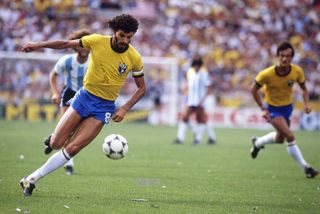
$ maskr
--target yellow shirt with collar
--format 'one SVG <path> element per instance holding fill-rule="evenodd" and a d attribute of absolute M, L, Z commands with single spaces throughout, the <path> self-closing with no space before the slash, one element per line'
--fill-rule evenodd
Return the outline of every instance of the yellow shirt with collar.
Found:
<path fill-rule="evenodd" d="M 104 99 L 113 101 L 117 98 L 129 72 L 131 72 L 134 77 L 143 76 L 143 65 L 142 58 L 138 51 L 133 48 L 130 44 L 128 49 L 123 53 L 119 53 L 115 51 L 111 48 L 111 36 L 106 36 L 98 34 L 94 34 L 86 36 L 82 37 L 81 40 L 83 47 L 91 51 L 89 65 L 88 70 L 85 76 L 83 85 L 84 89 L 97 96 Z"/>
<path fill-rule="evenodd" d="M 297 66 L 298 65 L 291 64 L 291 69 L 289 73 L 285 75 L 281 76 L 282 75 L 277 74 L 275 65 L 269 67 L 259 72 L 255 79 L 257 84 L 263 87 L 265 95 L 265 101 L 269 104 L 273 106 L 285 106 L 293 103 L 293 86 L 295 82 L 300 83 L 304 83 L 305 79 L 304 73 L 301 67 Z"/>

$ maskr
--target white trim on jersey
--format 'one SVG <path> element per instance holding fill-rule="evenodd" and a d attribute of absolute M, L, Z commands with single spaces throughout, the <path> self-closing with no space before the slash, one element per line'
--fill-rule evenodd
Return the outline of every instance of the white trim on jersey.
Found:
<path fill-rule="evenodd" d="M 140 75 L 144 74 L 144 71 L 142 70 L 140 71 L 132 71 L 132 75 L 133 77 L 142 76 Z"/>
<path fill-rule="evenodd" d="M 89 56 L 88 59 L 85 63 L 81 64 L 78 62 L 77 58 L 77 54 L 70 54 L 60 58 L 54 67 L 55 73 L 58 74 L 63 73 L 64 75 L 64 83 L 66 86 L 74 91 L 77 91 L 82 87 L 83 83 L 83 79 L 87 71 L 89 62 Z"/>

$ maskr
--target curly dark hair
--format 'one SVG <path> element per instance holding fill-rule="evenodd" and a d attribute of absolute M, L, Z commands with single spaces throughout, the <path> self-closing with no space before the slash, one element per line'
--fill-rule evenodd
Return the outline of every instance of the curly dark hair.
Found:
<path fill-rule="evenodd" d="M 76 31 L 71 34 L 68 38 L 70 40 L 80 39 L 84 36 L 90 35 L 91 34 L 89 30 L 87 29 L 82 29 L 77 31 Z"/>
<path fill-rule="evenodd" d="M 278 46 L 277 51 L 277 56 L 279 56 L 280 52 L 287 49 L 291 49 L 292 51 L 292 57 L 294 57 L 294 50 L 293 46 L 288 42 L 286 41 L 282 43 Z"/>
<path fill-rule="evenodd" d="M 128 14 L 123 14 L 113 18 L 113 19 L 108 21 L 108 24 L 111 29 L 115 32 L 119 30 L 121 30 L 125 32 L 125 33 L 129 33 L 131 32 L 136 33 L 136 32 L 138 29 L 139 24 L 136 18 Z"/>

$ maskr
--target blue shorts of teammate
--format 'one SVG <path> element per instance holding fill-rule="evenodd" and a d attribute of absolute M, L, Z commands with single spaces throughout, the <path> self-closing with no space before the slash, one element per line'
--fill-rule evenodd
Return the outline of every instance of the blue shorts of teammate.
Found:
<path fill-rule="evenodd" d="M 108 124 L 110 119 L 112 115 L 115 111 L 115 106 L 114 101 L 106 100 L 96 96 L 90 93 L 83 88 L 81 88 L 76 94 L 74 98 L 71 103 L 71 107 L 77 111 L 82 118 L 83 119 L 85 119 L 91 116 L 98 120 L 102 121 L 104 124 Z"/>
<path fill-rule="evenodd" d="M 293 111 L 293 104 L 288 105 L 284 106 L 274 106 L 267 104 L 267 108 L 270 114 L 271 119 L 281 116 L 285 118 L 288 123 L 290 120 L 291 115 Z"/>

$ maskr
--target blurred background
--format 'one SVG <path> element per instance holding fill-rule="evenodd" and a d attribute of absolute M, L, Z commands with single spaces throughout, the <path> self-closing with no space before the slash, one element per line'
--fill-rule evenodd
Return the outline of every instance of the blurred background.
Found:
<path fill-rule="evenodd" d="M 190 65 L 191 58 L 196 54 L 200 54 L 204 60 L 215 86 L 215 91 L 206 104 L 210 117 L 216 127 L 258 127 L 265 128 L 270 127 L 263 120 L 249 92 L 249 88 L 258 72 L 276 62 L 276 48 L 279 43 L 285 40 L 292 42 L 296 52 L 293 63 L 300 65 L 305 70 L 313 114 L 305 115 L 302 111 L 302 97 L 299 89 L 295 88 L 295 103 L 296 109 L 293 115 L 292 123 L 293 129 L 320 130 L 320 0 L 314 0 L 183 0 L 162 0 L 156 1 L 137 0 L 0 0 L 0 118 L 6 120 L 15 120 L 24 119 L 33 121 L 40 120 L 52 121 L 57 119 L 58 107 L 50 103 L 51 94 L 49 83 L 49 73 L 61 54 L 72 53 L 72 49 L 60 51 L 46 49 L 41 53 L 19 53 L 20 46 L 30 41 L 66 39 L 70 33 L 81 28 L 87 28 L 96 33 L 112 35 L 106 24 L 106 20 L 122 13 L 129 13 L 139 19 L 140 27 L 132 42 L 133 46 L 143 55 L 148 93 L 127 117 L 128 121 L 146 121 L 154 125 L 175 125 L 179 119 L 179 115 L 185 100 L 183 88 L 184 82 L 184 74 Z M 133 78 L 129 77 L 118 100 L 119 105 L 127 99 L 135 89 Z"/>

